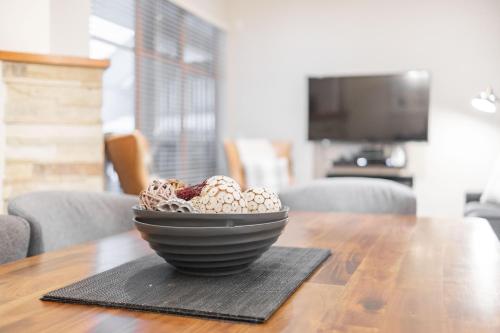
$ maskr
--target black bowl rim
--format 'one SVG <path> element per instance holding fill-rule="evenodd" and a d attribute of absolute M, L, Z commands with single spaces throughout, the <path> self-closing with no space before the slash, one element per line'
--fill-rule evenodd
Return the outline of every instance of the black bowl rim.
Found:
<path fill-rule="evenodd" d="M 177 226 L 167 226 L 163 225 L 151 224 L 136 220 L 138 219 L 134 217 L 134 224 L 143 225 L 156 228 L 168 230 L 184 230 L 193 229 L 211 231 L 209 230 L 218 231 L 224 229 L 251 229 L 256 228 L 260 226 L 272 224 L 278 224 L 283 221 L 285 226 L 289 223 L 288 217 L 282 219 L 265 222 L 246 225 L 217 226 L 207 226 L 209 227 L 201 226 L 191 226 L 187 227 Z"/>
<path fill-rule="evenodd" d="M 255 217 L 260 217 L 266 214 L 271 216 L 286 213 L 285 218 L 287 218 L 290 210 L 288 206 L 283 206 L 281 210 L 276 212 L 254 213 L 231 213 L 227 214 L 217 213 L 182 213 L 172 212 L 156 211 L 143 209 L 138 205 L 134 205 L 132 209 L 134 213 L 134 217 L 142 217 L 136 215 L 146 212 L 157 216 L 146 217 L 152 219 L 160 218 L 165 219 L 173 218 L 178 219 L 187 219 L 210 220 L 217 220 L 246 219 L 251 219 Z"/>

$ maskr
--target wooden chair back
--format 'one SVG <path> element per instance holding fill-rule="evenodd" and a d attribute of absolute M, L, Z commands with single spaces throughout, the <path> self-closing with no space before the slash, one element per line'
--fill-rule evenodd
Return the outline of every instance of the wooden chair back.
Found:
<path fill-rule="evenodd" d="M 130 134 L 110 135 L 106 137 L 105 144 L 107 155 L 118 175 L 121 187 L 124 193 L 129 194 L 137 195 L 148 186 L 150 176 L 148 166 L 149 145 L 147 139 L 137 130 Z"/>

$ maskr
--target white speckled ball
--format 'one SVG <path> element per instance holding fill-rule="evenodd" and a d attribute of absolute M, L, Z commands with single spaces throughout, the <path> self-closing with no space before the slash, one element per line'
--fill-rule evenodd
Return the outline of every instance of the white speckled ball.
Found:
<path fill-rule="evenodd" d="M 232 186 L 241 190 L 240 185 L 233 179 L 227 176 L 221 175 L 217 175 L 211 177 L 206 180 L 206 184 L 209 185 L 216 185 L 229 184 L 234 185 Z"/>
<path fill-rule="evenodd" d="M 276 212 L 281 209 L 281 203 L 279 198 L 277 194 L 273 191 L 269 189 L 261 187 L 254 187 L 246 190 L 243 194 L 244 197 L 247 202 L 248 212 L 253 213 L 257 213 Z"/>
<path fill-rule="evenodd" d="M 245 199 L 244 199 L 238 184 L 235 183 L 218 180 L 210 183 L 208 181 L 202 190 L 200 195 L 190 200 L 191 204 L 202 213 L 247 213 L 247 205 Z"/>

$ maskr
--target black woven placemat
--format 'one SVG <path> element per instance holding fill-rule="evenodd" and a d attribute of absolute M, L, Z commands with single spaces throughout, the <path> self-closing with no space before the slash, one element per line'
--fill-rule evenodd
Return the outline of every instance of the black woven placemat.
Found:
<path fill-rule="evenodd" d="M 310 248 L 272 247 L 246 271 L 239 274 L 222 277 L 198 277 L 186 275 L 178 272 L 157 255 L 150 255 L 124 264 L 44 295 L 41 300 L 105 306 L 192 316 L 260 323 L 265 322 L 297 288 L 330 254 L 330 250 Z"/>

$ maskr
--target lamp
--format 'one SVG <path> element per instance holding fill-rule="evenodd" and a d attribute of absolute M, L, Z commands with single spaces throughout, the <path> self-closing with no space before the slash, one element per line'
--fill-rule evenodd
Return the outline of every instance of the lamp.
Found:
<path fill-rule="evenodd" d="M 496 103 L 498 103 L 498 99 L 497 98 L 493 92 L 493 91 L 490 86 L 489 88 L 482 92 L 481 91 L 479 95 L 471 100 L 471 105 L 477 110 L 484 112 L 491 113 L 495 113 L 496 111 Z"/>

